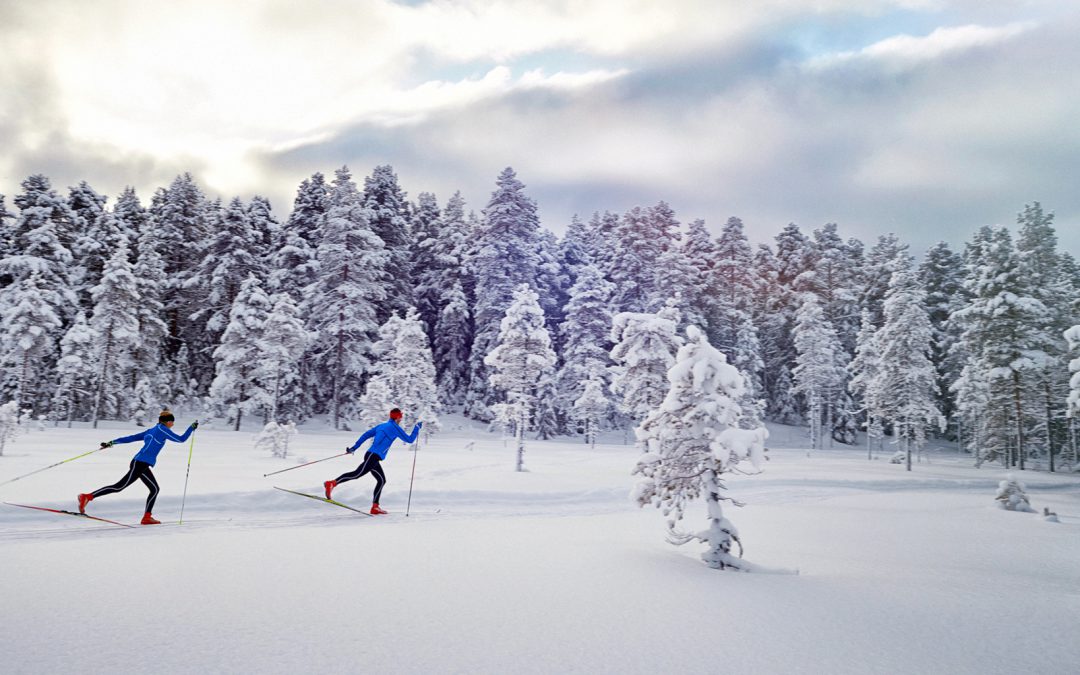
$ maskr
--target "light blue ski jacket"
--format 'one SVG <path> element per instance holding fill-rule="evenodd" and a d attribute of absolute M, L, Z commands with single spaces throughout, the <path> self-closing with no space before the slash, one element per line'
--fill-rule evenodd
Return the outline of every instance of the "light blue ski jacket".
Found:
<path fill-rule="evenodd" d="M 363 433 L 348 451 L 353 452 L 368 439 L 374 438 L 369 451 L 378 456 L 381 460 L 385 459 L 389 449 L 394 440 L 398 439 L 410 444 L 415 441 L 422 426 L 419 422 L 408 436 L 395 421 L 391 419 L 374 427 Z"/>
<path fill-rule="evenodd" d="M 133 435 L 115 439 L 112 443 L 119 444 L 140 441 L 144 442 L 142 449 L 135 455 L 134 460 L 146 463 L 151 466 L 155 465 L 157 457 L 163 447 L 166 440 L 177 442 L 182 442 L 188 439 L 193 430 L 190 426 L 182 435 L 178 435 L 163 424 L 160 423 L 156 426 Z"/>

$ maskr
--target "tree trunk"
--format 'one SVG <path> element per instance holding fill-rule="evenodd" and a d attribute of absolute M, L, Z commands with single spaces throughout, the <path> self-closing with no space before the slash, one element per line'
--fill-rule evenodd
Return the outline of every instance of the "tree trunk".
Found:
<path fill-rule="evenodd" d="M 1022 472 L 1025 468 L 1024 458 L 1025 452 L 1023 430 L 1023 421 L 1022 408 L 1020 394 L 1020 386 L 1019 373 L 1013 370 L 1014 396 L 1014 401 L 1017 418 L 1016 422 L 1017 440 L 1017 452 L 1019 459 L 1019 468 Z"/>
<path fill-rule="evenodd" d="M 95 396 L 92 419 L 92 428 L 96 429 L 98 425 L 101 401 L 111 353 L 112 341 L 112 335 L 111 330 L 109 330 L 104 353 L 102 357 L 102 363 L 99 375 Z"/>
<path fill-rule="evenodd" d="M 1046 429 L 1047 449 L 1049 457 L 1049 470 L 1051 473 L 1055 472 L 1054 447 L 1052 428 L 1052 404 L 1049 380 L 1044 380 L 1044 387 L 1046 407 Z"/>
<path fill-rule="evenodd" d="M 523 471 L 524 437 L 524 428 L 526 420 L 526 412 L 524 402 L 522 402 L 516 432 L 517 451 L 516 466 L 516 471 L 520 472 Z"/>
<path fill-rule="evenodd" d="M 241 422 L 243 411 L 243 405 L 244 395 L 246 387 L 242 384 L 240 388 L 238 399 L 238 407 L 236 421 L 234 429 L 236 431 L 240 431 Z"/>

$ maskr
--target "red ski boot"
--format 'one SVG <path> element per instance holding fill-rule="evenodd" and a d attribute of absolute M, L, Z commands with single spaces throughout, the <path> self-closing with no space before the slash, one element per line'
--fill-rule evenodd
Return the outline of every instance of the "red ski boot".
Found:
<path fill-rule="evenodd" d="M 337 485 L 337 480 L 329 480 L 324 482 L 324 487 L 326 499 L 328 500 L 332 499 L 331 495 L 333 490 Z"/>
<path fill-rule="evenodd" d="M 387 514 L 388 512 L 382 509 L 377 503 L 373 503 L 373 504 L 370 510 L 370 515 L 376 515 Z"/>
<path fill-rule="evenodd" d="M 153 517 L 150 512 L 146 512 L 143 517 L 140 524 L 143 525 L 149 525 L 160 524 L 160 522 Z"/>
<path fill-rule="evenodd" d="M 93 499 L 93 495 L 88 493 L 82 493 L 78 495 L 78 503 L 79 513 L 85 514 L 85 509 L 86 505 L 90 503 Z"/>

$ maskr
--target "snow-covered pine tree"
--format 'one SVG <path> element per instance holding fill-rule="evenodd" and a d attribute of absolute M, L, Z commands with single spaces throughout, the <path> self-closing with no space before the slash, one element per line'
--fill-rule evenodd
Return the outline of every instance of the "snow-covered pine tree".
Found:
<path fill-rule="evenodd" d="M 0 193 L 0 260 L 14 252 L 12 224 L 15 218 L 14 214 L 7 210 L 5 203 L 5 196 Z M 8 281 L 0 273 L 0 289 L 7 285 Z"/>
<path fill-rule="evenodd" d="M 668 375 L 669 387 L 662 404 L 650 412 L 637 431 L 638 438 L 647 444 L 648 452 L 640 458 L 634 473 L 644 477 L 635 494 L 639 505 L 654 504 L 668 516 L 669 541 L 680 545 L 696 539 L 709 546 L 702 557 L 706 564 L 717 569 L 747 569 L 746 564 L 740 560 L 742 545 L 735 527 L 722 513 L 722 502 L 735 500 L 723 495 L 722 475 L 732 470 L 741 460 L 748 459 L 757 469 L 764 457 L 764 442 L 768 435 L 764 427 L 748 430 L 738 428 L 739 406 L 736 401 L 743 395 L 743 378 L 721 353 L 711 346 L 701 330 L 691 325 L 687 330 L 687 343 L 682 346 Z M 690 503 L 704 493 L 708 515 L 708 529 L 692 534 L 681 533 L 675 529 Z M 740 554 L 737 558 L 731 551 L 733 543 L 739 543 Z"/>
<path fill-rule="evenodd" d="M 236 407 L 234 430 L 239 431 L 244 412 L 254 413 L 259 410 L 266 410 L 272 406 L 271 394 L 265 381 L 260 381 L 259 377 L 267 351 L 262 339 L 270 309 L 270 303 L 257 277 L 252 273 L 242 284 L 230 310 L 228 320 L 219 345 L 213 354 L 216 364 L 216 374 L 210 388 L 210 397 L 223 408 Z"/>
<path fill-rule="evenodd" d="M 794 332 L 794 341 L 798 353 L 797 364 L 792 373 L 795 383 L 794 392 L 804 395 L 810 425 L 811 445 L 813 449 L 823 448 L 823 429 L 831 428 L 831 408 L 846 379 L 843 351 L 834 329 L 825 317 L 815 293 L 804 293 Z"/>
<path fill-rule="evenodd" d="M 220 212 L 214 227 L 215 231 L 202 260 L 198 263 L 195 274 L 188 280 L 187 289 L 201 289 L 203 299 L 197 311 L 190 316 L 193 321 L 204 324 L 207 332 L 216 339 L 222 334 L 230 320 L 234 301 L 247 279 L 252 276 L 262 280 L 264 273 L 261 257 L 262 251 L 260 244 L 263 234 L 254 228 L 246 206 L 239 198 L 234 198 L 224 210 Z"/>
<path fill-rule="evenodd" d="M 272 456 L 285 459 L 288 455 L 289 444 L 297 434 L 296 424 L 291 422 L 280 424 L 272 419 L 264 425 L 262 430 L 257 436 L 255 442 L 256 449 L 270 452 Z"/>
<path fill-rule="evenodd" d="M 552 370 L 542 376 L 536 390 L 536 410 L 533 417 L 535 433 L 535 437 L 540 440 L 548 440 L 560 434 L 560 414 L 556 407 L 557 392 L 555 382 L 555 374 Z"/>
<path fill-rule="evenodd" d="M 60 341 L 60 357 L 56 366 L 56 372 L 59 382 L 51 404 L 51 415 L 57 426 L 62 419 L 66 421 L 69 428 L 73 419 L 88 410 L 90 397 L 96 377 L 94 345 L 94 337 L 83 312 L 79 312 L 71 326 Z"/>
<path fill-rule="evenodd" d="M 463 198 L 458 191 L 449 200 L 442 214 L 436 246 L 442 258 L 442 266 L 439 283 L 438 315 L 433 326 L 432 347 L 438 381 L 440 402 L 446 406 L 457 406 L 463 403 L 468 383 L 470 350 L 472 334 L 470 291 L 472 283 L 469 277 L 471 242 L 469 225 L 466 221 Z"/>
<path fill-rule="evenodd" d="M 675 355 L 681 344 L 676 328 L 676 321 L 669 311 L 656 314 L 621 312 L 613 317 L 610 340 L 614 345 L 609 355 L 616 365 L 612 369 L 611 391 L 616 397 L 622 410 L 636 426 L 662 402 L 668 388 L 667 374 L 674 362 Z"/>
<path fill-rule="evenodd" d="M 1033 337 L 1036 342 L 1040 360 L 1032 373 L 1029 396 L 1032 403 L 1030 414 L 1033 423 L 1029 429 L 1033 447 L 1047 455 L 1050 472 L 1056 471 L 1056 455 L 1069 441 L 1067 411 L 1062 404 L 1069 386 L 1064 366 L 1068 358 L 1064 344 L 1059 337 L 1072 323 L 1074 319 L 1071 305 L 1077 298 L 1071 282 L 1061 271 L 1061 256 L 1057 250 L 1057 237 L 1053 225 L 1054 213 L 1044 212 L 1039 202 L 1026 206 L 1016 219 L 1020 227 L 1017 240 L 1018 263 L 1021 269 L 1020 275 L 1029 285 L 1031 297 L 1041 302 L 1047 311 L 1045 322 Z"/>
<path fill-rule="evenodd" d="M 611 251 L 612 258 L 607 270 L 608 278 L 616 285 L 616 295 L 613 300 L 613 311 L 640 313 L 658 309 L 666 299 L 659 295 L 657 275 L 659 261 L 666 250 L 674 245 L 678 238 L 677 224 L 670 209 L 663 201 L 656 206 L 648 209 L 635 207 L 622 216 L 615 230 L 615 244 Z"/>
<path fill-rule="evenodd" d="M 169 334 L 169 329 L 165 322 L 166 312 L 161 299 L 167 284 L 163 268 L 162 258 L 158 251 L 155 232 L 147 227 L 140 234 L 137 245 L 137 261 L 133 269 L 137 292 L 139 300 L 135 309 L 139 327 L 139 338 L 134 346 L 134 362 L 133 375 L 137 380 L 132 384 L 146 396 L 139 406 L 144 409 L 148 406 L 158 405 L 162 401 L 176 400 L 165 379 L 162 372 L 165 344 Z M 144 380 L 145 385 L 138 386 Z"/>
<path fill-rule="evenodd" d="M 682 245 L 674 244 L 662 252 L 655 268 L 653 294 L 646 306 L 653 308 L 663 307 L 666 300 L 674 299 L 680 316 L 680 329 L 690 325 L 695 325 L 704 330 L 708 327 L 702 301 L 708 296 L 701 294 L 699 284 L 705 281 L 692 261 L 686 254 Z"/>
<path fill-rule="evenodd" d="M 417 422 L 423 422 L 425 435 L 441 428 L 438 417 L 439 407 L 435 383 L 435 369 L 427 336 L 418 313 L 413 307 L 403 318 L 393 314 L 379 329 L 379 338 L 372 347 L 373 364 L 365 393 L 361 400 L 362 421 L 370 426 L 383 422 L 391 408 L 400 408 L 404 414 L 400 425 L 408 429 Z"/>
<path fill-rule="evenodd" d="M 943 240 L 930 248 L 919 268 L 918 280 L 925 293 L 925 305 L 933 330 L 933 350 L 931 359 L 935 366 L 937 382 L 936 398 L 938 407 L 947 420 L 953 419 L 956 406 L 955 395 L 949 387 L 959 376 L 963 365 L 958 349 L 953 349 L 960 337 L 959 327 L 949 321 L 950 315 L 964 304 L 963 285 L 963 261 L 961 256 L 951 250 Z"/>
<path fill-rule="evenodd" d="M 442 229 L 441 214 L 435 195 L 428 192 L 422 192 L 418 196 L 416 205 L 412 209 L 410 231 L 410 269 L 413 275 L 412 281 L 414 304 L 429 337 L 433 343 L 435 329 L 441 310 L 445 267 L 456 262 L 439 245 L 439 234 Z"/>
<path fill-rule="evenodd" d="M 137 309 L 140 300 L 126 242 L 122 240 L 120 247 L 115 250 L 105 267 L 100 282 L 90 291 L 95 309 L 88 325 L 93 335 L 97 370 L 94 387 L 91 417 L 93 428 L 97 428 L 98 421 L 109 412 L 114 412 L 118 418 L 123 416 L 124 408 L 123 394 L 130 388 L 130 372 L 134 365 L 134 351 L 139 339 L 139 324 Z"/>
<path fill-rule="evenodd" d="M 605 211 L 604 213 L 594 212 L 587 225 L 586 249 L 593 263 L 597 265 L 605 279 L 611 281 L 615 279 L 613 267 L 615 263 L 615 252 L 618 246 L 618 229 L 620 221 L 618 214 Z"/>
<path fill-rule="evenodd" d="M 854 359 L 848 364 L 848 370 L 851 377 L 848 383 L 848 389 L 856 398 L 865 418 L 868 459 L 872 459 L 872 439 L 880 438 L 882 398 L 886 393 L 880 387 L 880 377 L 882 366 L 878 342 L 876 338 L 877 329 L 874 325 L 870 311 L 865 308 L 862 313 L 861 326 L 856 343 Z"/>
<path fill-rule="evenodd" d="M 1026 512 L 1036 512 L 1030 505 L 1029 499 L 1026 493 L 1026 486 L 1023 482 L 1016 480 L 1012 474 L 1008 474 L 1005 480 L 1000 482 L 995 498 L 999 507 L 1006 510 Z"/>
<path fill-rule="evenodd" d="M 4 378 L 3 382 L 4 396 L 12 398 L 21 409 L 43 409 L 47 407 L 46 388 L 52 369 L 51 364 L 55 357 L 55 335 L 63 325 L 55 308 L 59 304 L 58 293 L 50 289 L 35 271 L 26 275 L 0 292 L 0 340 Z"/>
<path fill-rule="evenodd" d="M 596 440 L 604 420 L 608 418 L 613 404 L 608 395 L 608 387 L 605 376 L 605 369 L 594 368 L 585 381 L 581 395 L 573 402 L 570 412 L 570 417 L 578 423 L 584 431 L 585 442 L 595 449 Z"/>
<path fill-rule="evenodd" d="M 120 239 L 127 239 L 127 233 L 121 231 L 119 222 L 106 212 L 105 206 L 107 197 L 96 192 L 85 180 L 77 186 L 69 188 L 68 205 L 72 214 L 71 229 L 73 240 L 70 246 L 74 261 L 72 272 L 72 283 L 80 297 L 80 308 L 91 310 L 90 289 L 99 283 L 105 267 L 112 254 L 120 244 Z"/>
<path fill-rule="evenodd" d="M 1025 434 L 1028 399 L 1031 385 L 1045 358 L 1045 330 L 1048 320 L 1047 307 L 1033 295 L 1007 228 L 985 229 L 980 234 L 969 263 L 971 271 L 964 285 L 973 300 L 953 316 L 964 326 L 963 343 L 969 358 L 958 384 L 958 392 L 962 395 L 980 384 L 968 381 L 973 376 L 986 376 L 987 407 L 976 412 L 972 422 L 982 426 L 977 465 L 988 459 L 1006 457 L 1006 464 L 1017 464 L 1023 471 L 1028 451 Z"/>
<path fill-rule="evenodd" d="M 1067 401 L 1070 416 L 1076 416 L 1080 411 L 1080 355 L 1070 362 L 1069 369 L 1072 374 L 1070 382 L 1070 392 Z M 1080 324 L 1072 327 L 1063 334 L 1068 343 L 1071 350 L 1076 350 L 1080 349 Z"/>
<path fill-rule="evenodd" d="M 377 307 L 385 298 L 386 289 L 384 283 L 388 261 L 382 240 L 368 225 L 368 212 L 346 166 L 336 172 L 317 253 L 319 279 L 307 289 L 303 311 L 308 320 L 307 328 L 316 336 L 309 353 L 311 366 L 310 381 L 319 389 L 321 401 L 332 414 L 335 428 L 340 429 L 344 418 L 353 411 L 350 403 L 359 400 L 370 364 L 368 354 L 372 340 L 378 329 Z"/>
<path fill-rule="evenodd" d="M 924 306 L 925 297 L 907 263 L 897 261 L 884 304 L 884 324 L 874 337 L 880 356 L 880 368 L 873 386 L 877 389 L 876 399 L 883 419 L 892 425 L 905 453 L 907 470 L 911 471 L 911 450 L 913 445 L 918 449 L 925 443 L 926 432 L 935 426 L 944 431 L 945 421 L 936 404 L 936 373 L 931 358 L 933 339 L 933 329 Z"/>
<path fill-rule="evenodd" d="M 562 285 L 562 271 L 558 258 L 558 238 L 548 229 L 542 227 L 537 236 L 537 275 L 533 285 L 538 295 L 540 305 L 545 317 L 547 330 L 552 339 L 552 346 L 556 353 L 561 353 L 563 348 L 560 327 L 565 320 L 564 309 L 570 299 Z"/>
<path fill-rule="evenodd" d="M 14 441 L 20 431 L 20 411 L 18 406 L 18 402 L 14 400 L 0 406 L 0 456 L 3 456 L 3 452 L 7 444 Z"/>
<path fill-rule="evenodd" d="M 257 378 L 270 395 L 267 413 L 271 422 L 282 420 L 294 421 L 303 417 L 303 383 L 300 377 L 300 361 L 312 337 L 304 328 L 304 322 L 299 313 L 299 309 L 290 294 L 282 292 L 269 297 L 271 309 L 262 328 L 261 343 L 263 349 Z"/>
<path fill-rule="evenodd" d="M 149 214 L 142 204 L 133 186 L 126 186 L 113 207 L 112 214 L 118 222 L 118 228 L 124 235 L 129 243 L 139 240 L 147 228 L 149 220 Z M 135 256 L 137 262 L 138 251 L 131 251 Z"/>
<path fill-rule="evenodd" d="M 387 257 L 385 282 L 386 292 L 378 302 L 378 319 L 383 322 L 393 311 L 406 312 L 413 305 L 413 295 L 408 226 L 409 218 L 409 208 L 406 195 L 399 185 L 397 176 L 390 165 L 375 166 L 371 176 L 365 178 L 362 199 L 363 205 L 368 211 L 368 224 L 372 231 L 381 238 L 384 244 L 383 252 Z"/>
<path fill-rule="evenodd" d="M 328 200 L 328 189 L 322 174 L 316 173 L 310 178 L 301 182 L 293 204 L 293 209 L 284 225 L 278 230 L 270 261 L 269 288 L 276 293 L 284 292 L 290 294 L 295 303 L 301 303 L 306 288 L 317 280 L 316 249 L 322 223 L 326 213 Z"/>
<path fill-rule="evenodd" d="M 867 254 L 861 276 L 863 280 L 863 292 L 860 298 L 861 309 L 869 309 L 874 325 L 880 327 L 884 321 L 884 301 L 892 274 L 896 271 L 894 264 L 897 260 L 906 260 L 909 256 L 907 244 L 902 243 L 894 233 L 881 235 Z"/>
<path fill-rule="evenodd" d="M 268 275 L 269 264 L 274 242 L 277 240 L 282 227 L 273 214 L 269 199 L 261 195 L 254 195 L 246 207 L 247 216 L 252 230 L 252 255 L 256 258 L 259 269 L 259 277 L 265 279 Z"/>
<path fill-rule="evenodd" d="M 570 290 L 577 281 L 578 271 L 587 264 L 595 264 L 591 252 L 593 248 L 588 227 L 578 216 L 574 214 L 565 234 L 559 242 L 558 247 L 558 260 L 560 267 L 560 286 L 564 294 L 569 297 Z"/>
<path fill-rule="evenodd" d="M 485 364 L 494 371 L 490 377 L 491 385 L 505 393 L 507 403 L 499 404 L 507 410 L 512 410 L 517 444 L 516 471 L 523 471 L 524 434 L 534 413 L 536 402 L 535 390 L 541 378 L 553 368 L 556 362 L 538 296 L 527 284 L 522 284 L 515 289 L 513 301 L 501 323 L 498 342 L 485 358 Z"/>
<path fill-rule="evenodd" d="M 563 350 L 561 354 L 561 363 L 555 382 L 557 392 L 555 404 L 560 418 L 564 420 L 571 419 L 570 413 L 581 396 L 589 379 L 596 372 L 603 372 L 600 376 L 606 389 L 611 381 L 607 369 L 610 363 L 611 344 L 608 340 L 612 324 L 610 307 L 614 286 L 602 278 L 594 265 L 588 263 L 579 269 L 577 283 L 571 288 L 570 299 L 565 311 L 566 319 L 560 328 L 563 336 Z"/>
<path fill-rule="evenodd" d="M 465 402 L 465 413 L 477 419 L 488 420 L 492 417 L 489 408 L 498 398 L 498 391 L 490 384 L 491 367 L 485 361 L 499 339 L 502 321 L 513 301 L 515 288 L 534 283 L 537 275 L 539 224 L 535 202 L 524 193 L 525 185 L 518 180 L 513 170 L 508 167 L 501 172 L 496 182 L 497 186 L 484 210 L 484 218 L 473 233 L 474 247 L 470 268 L 475 285 L 474 323 L 475 330 L 470 359 L 469 387 Z"/>

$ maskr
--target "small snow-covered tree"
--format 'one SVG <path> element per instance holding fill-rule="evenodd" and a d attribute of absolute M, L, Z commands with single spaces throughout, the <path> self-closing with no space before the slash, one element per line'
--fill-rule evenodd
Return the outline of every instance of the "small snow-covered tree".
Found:
<path fill-rule="evenodd" d="M 595 448 L 596 440 L 602 421 L 609 415 L 612 404 L 608 397 L 608 388 L 605 381 L 603 371 L 596 368 L 585 382 L 584 389 L 580 397 L 575 400 L 570 415 L 584 428 L 585 440 L 591 447 Z"/>
<path fill-rule="evenodd" d="M 545 323 L 543 311 L 539 306 L 537 293 L 526 284 L 522 284 L 514 291 L 514 299 L 501 323 L 497 344 L 485 358 L 484 363 L 495 371 L 490 377 L 491 385 L 505 393 L 508 405 L 512 407 L 517 445 L 516 471 L 523 471 L 524 433 L 535 410 L 535 391 L 538 383 L 545 374 L 554 367 L 556 359 Z"/>
<path fill-rule="evenodd" d="M 0 406 L 0 456 L 2 456 L 6 445 L 15 439 L 21 429 L 19 425 L 20 417 L 19 405 L 17 401 L 11 401 Z"/>
<path fill-rule="evenodd" d="M 256 449 L 269 452 L 275 457 L 286 458 L 288 454 L 289 444 L 298 433 L 295 423 L 279 423 L 271 419 L 266 424 L 257 436 L 255 442 Z"/>
<path fill-rule="evenodd" d="M 611 390 L 618 398 L 621 409 L 636 424 L 640 423 L 648 413 L 661 403 L 667 390 L 667 372 L 673 363 L 675 354 L 681 344 L 681 340 L 676 332 L 677 318 L 668 310 L 657 314 L 622 312 L 614 317 L 610 339 L 615 345 L 609 354 L 614 362 Z"/>
<path fill-rule="evenodd" d="M 1035 512 L 1030 505 L 1029 499 L 1026 493 L 1026 486 L 1023 482 L 1016 480 L 1012 474 L 1008 474 L 1005 480 L 1000 482 L 995 498 L 1000 508 L 1012 511 L 1031 512 Z"/>
<path fill-rule="evenodd" d="M 637 431 L 638 437 L 647 444 L 648 451 L 639 460 L 634 472 L 643 477 L 634 494 L 639 505 L 654 504 L 668 517 L 669 541 L 678 545 L 698 539 L 709 547 L 701 557 L 711 568 L 745 570 L 747 565 L 740 560 L 742 545 L 735 527 L 722 513 L 722 502 L 735 500 L 724 496 L 721 476 L 746 458 L 758 469 L 764 456 L 764 442 L 768 435 L 765 427 L 749 430 L 737 428 L 740 408 L 737 402 L 743 393 L 744 381 L 738 370 L 726 362 L 726 357 L 710 345 L 703 332 L 695 326 L 687 327 L 687 343 L 680 348 L 673 367 L 668 371 L 669 389 L 661 405 L 650 412 Z M 690 503 L 704 494 L 709 524 L 705 530 L 690 535 L 674 529 Z M 731 553 L 732 543 L 740 543 L 739 558 Z"/>
<path fill-rule="evenodd" d="M 566 308 L 566 319 L 561 328 L 564 346 L 561 355 L 561 365 L 556 380 L 557 396 L 556 405 L 563 416 L 574 418 L 571 411 L 584 390 L 587 382 L 596 372 L 602 379 L 606 388 L 608 377 L 606 369 L 610 361 L 608 339 L 612 323 L 610 304 L 613 285 L 603 280 L 595 266 L 587 264 L 578 269 L 578 280 L 570 290 L 570 299 Z"/>
<path fill-rule="evenodd" d="M 216 373 L 210 389 L 210 395 L 221 406 L 236 406 L 235 430 L 239 432 L 243 413 L 268 407 L 270 403 L 267 389 L 256 378 L 264 359 L 265 349 L 261 339 L 270 309 L 269 300 L 263 291 L 259 280 L 253 275 L 243 282 L 230 310 L 228 321 L 219 346 L 213 352 L 217 364 Z"/>
<path fill-rule="evenodd" d="M 379 329 L 379 338 L 372 347 L 372 374 L 360 403 L 363 422 L 372 425 L 384 421 L 392 408 L 399 408 L 403 411 L 402 426 L 408 428 L 417 422 L 424 422 L 423 431 L 426 435 L 441 428 L 438 417 L 439 406 L 435 381 L 435 369 L 427 335 L 417 311 L 412 307 L 403 318 L 393 314 Z"/>

